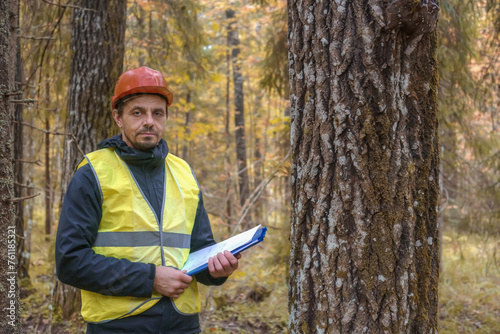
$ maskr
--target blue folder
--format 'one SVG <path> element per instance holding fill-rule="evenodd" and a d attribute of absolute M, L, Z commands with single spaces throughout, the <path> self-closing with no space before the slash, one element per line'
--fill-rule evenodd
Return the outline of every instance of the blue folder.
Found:
<path fill-rule="evenodd" d="M 251 241 L 231 251 L 232 254 L 235 255 L 263 241 L 266 234 L 267 228 L 268 227 L 260 227 L 255 233 Z M 207 269 L 208 269 L 208 258 L 206 263 L 186 273 L 191 276 L 192 276 L 198 273 Z"/>

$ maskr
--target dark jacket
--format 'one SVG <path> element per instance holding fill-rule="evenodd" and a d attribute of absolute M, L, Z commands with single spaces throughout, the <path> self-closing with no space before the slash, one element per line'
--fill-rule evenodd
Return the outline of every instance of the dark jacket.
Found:
<path fill-rule="evenodd" d="M 61 212 L 56 242 L 56 267 L 58 278 L 64 283 L 86 290 L 107 295 L 142 297 L 150 297 L 153 291 L 153 286 L 155 275 L 155 265 L 108 257 L 95 253 L 91 248 L 96 237 L 102 215 L 102 203 L 96 179 L 89 165 L 86 165 L 76 171 L 67 189 Z M 158 145 L 149 151 L 141 151 L 130 147 L 121 139 L 121 135 L 117 135 L 98 144 L 99 148 L 115 147 L 117 153 L 128 165 L 148 201 L 159 217 L 163 201 L 163 191 L 162 187 L 165 175 L 165 165 L 164 160 L 168 153 L 167 143 L 162 139 Z M 207 214 L 203 206 L 201 193 L 194 226 L 191 237 L 191 252 L 195 251 L 215 243 Z M 215 279 L 210 276 L 207 270 L 195 276 L 199 282 L 208 285 L 221 285 L 226 279 Z"/>

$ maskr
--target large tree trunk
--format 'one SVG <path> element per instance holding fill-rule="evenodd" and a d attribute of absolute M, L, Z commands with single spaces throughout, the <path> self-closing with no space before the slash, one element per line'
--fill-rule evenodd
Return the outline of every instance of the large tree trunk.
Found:
<path fill-rule="evenodd" d="M 63 166 L 63 175 L 61 185 L 64 194 L 77 164 L 83 157 L 79 149 L 86 153 L 91 152 L 97 148 L 97 142 L 106 138 L 114 127 L 111 115 L 110 100 L 113 93 L 114 86 L 123 68 L 125 19 L 126 15 L 126 1 L 118 0 L 107 0 L 101 1 L 81 0 L 76 4 L 83 8 L 89 8 L 97 11 L 74 9 L 72 42 L 71 46 L 73 53 L 71 62 L 67 121 L 66 126 L 66 132 L 73 133 L 76 141 L 69 137 L 65 146 Z M 79 309 L 80 297 L 78 290 L 58 282 L 55 295 L 57 303 L 62 309 L 64 317 L 68 317 Z"/>
<path fill-rule="evenodd" d="M 15 79 L 18 17 L 18 0 L 13 0 L 0 1 L 0 76 L 1 80 L 0 87 L 0 144 L 0 191 L 0 228 L 2 236 L 1 241 L 0 262 L 2 266 L 0 273 L 1 288 L 0 293 L 0 333 L 20 333 L 19 293 L 17 273 L 16 238 L 14 199 L 13 140 L 13 124 L 14 104 L 11 100 L 19 99 L 19 95 L 15 94 L 16 90 Z"/>
<path fill-rule="evenodd" d="M 73 30 L 71 48 L 73 52 L 70 70 L 70 78 L 68 94 L 68 112 L 66 124 L 66 132 L 75 134 L 76 142 L 67 143 L 65 148 L 62 189 L 65 190 L 73 174 L 74 169 L 79 161 L 83 158 L 76 145 L 86 154 L 96 149 L 97 142 L 104 139 L 115 129 L 111 114 L 110 100 L 117 80 L 123 68 L 125 19 L 126 15 L 126 2 L 118 0 L 109 0 L 101 1 L 81 0 L 78 5 L 84 8 L 94 9 L 98 12 L 86 10 L 74 9 Z"/>
<path fill-rule="evenodd" d="M 289 45 L 292 121 L 292 174 L 291 259 L 289 301 L 291 333 L 437 333 L 439 255 L 437 218 L 439 163 L 437 107 L 436 21 L 439 8 L 430 1 L 399 0 L 305 1 L 289 0 Z"/>
<path fill-rule="evenodd" d="M 226 9 L 226 17 L 231 20 L 231 21 L 228 27 L 228 44 L 232 46 L 232 57 L 233 75 L 235 110 L 235 131 L 236 151 L 238 170 L 238 181 L 240 197 L 240 204 L 242 207 L 250 195 L 248 171 L 247 166 L 247 155 L 245 131 L 244 110 L 243 76 L 241 70 L 241 60 L 239 60 L 240 49 L 239 44 L 238 31 L 236 27 L 235 12 L 231 9 Z"/>

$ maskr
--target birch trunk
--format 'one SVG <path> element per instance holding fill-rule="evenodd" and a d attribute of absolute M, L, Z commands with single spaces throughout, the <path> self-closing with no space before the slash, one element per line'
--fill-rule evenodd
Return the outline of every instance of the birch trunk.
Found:
<path fill-rule="evenodd" d="M 291 256 L 289 304 L 291 333 L 437 333 L 439 255 L 437 218 L 439 165 L 437 103 L 436 24 L 439 8 L 430 0 L 375 0 L 299 1 L 289 0 L 289 50 L 292 123 L 292 188 Z"/>

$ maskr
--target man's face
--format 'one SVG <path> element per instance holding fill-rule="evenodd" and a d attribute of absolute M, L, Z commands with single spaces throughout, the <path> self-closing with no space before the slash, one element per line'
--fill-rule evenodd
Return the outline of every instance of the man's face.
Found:
<path fill-rule="evenodd" d="M 165 131 L 167 118 L 167 104 L 164 99 L 157 95 L 143 94 L 124 102 L 122 116 L 118 115 L 117 109 L 113 110 L 113 117 L 121 130 L 123 140 L 131 147 L 141 150 L 147 150 L 156 146 L 161 139 Z"/>

